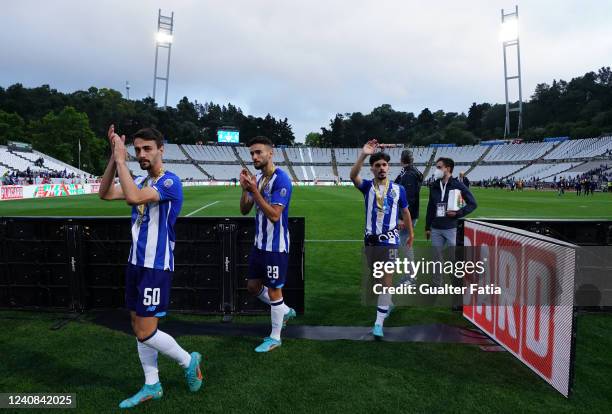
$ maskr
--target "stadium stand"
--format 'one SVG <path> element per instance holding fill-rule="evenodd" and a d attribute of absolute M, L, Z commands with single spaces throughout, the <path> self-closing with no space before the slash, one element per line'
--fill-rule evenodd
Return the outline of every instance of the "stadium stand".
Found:
<path fill-rule="evenodd" d="M 587 158 L 602 155 L 612 150 L 612 136 L 605 136 L 607 137 L 569 140 L 563 142 L 550 153 L 545 156 L 544 159 L 551 160 L 574 158 Z"/>
<path fill-rule="evenodd" d="M 187 158 L 183 152 L 179 147 L 179 145 L 175 144 L 165 144 L 164 147 L 164 158 L 167 160 L 187 160 Z"/>
<path fill-rule="evenodd" d="M 240 158 L 240 159 L 246 163 L 249 163 L 251 160 L 250 152 L 248 147 L 237 146 L 239 147 L 235 147 Z"/>
<path fill-rule="evenodd" d="M 543 179 L 554 176 L 573 167 L 573 166 L 577 164 L 567 163 L 541 164 L 535 164 L 531 165 L 515 174 L 511 175 L 511 178 L 517 179 L 528 180 L 533 178 L 538 179 Z"/>
<path fill-rule="evenodd" d="M 563 178 L 569 180 L 595 172 L 605 180 L 612 171 L 607 164 L 612 164 L 612 135 L 598 138 L 555 140 L 550 139 L 542 142 L 512 143 L 489 145 L 411 147 L 416 168 L 431 178 L 432 166 L 438 157 L 451 157 L 455 162 L 455 176 L 463 171 L 471 181 L 519 181 L 531 182 L 538 180 L 549 182 Z M 237 178 L 244 162 L 248 166 L 252 165 L 249 150 L 246 146 L 165 144 L 165 166 L 185 180 L 232 180 Z M 287 169 L 300 182 L 322 181 L 333 182 L 339 179 L 345 182 L 349 180 L 350 171 L 360 148 L 321 148 L 297 146 L 293 147 L 280 147 L 276 149 L 276 164 Z M 16 152 L 0 145 L 0 175 L 14 174 L 28 170 L 44 177 L 85 177 L 87 173 L 38 152 Z M 389 147 L 384 149 L 391 157 L 389 176 L 394 179 L 401 171 L 400 158 L 403 147 Z M 135 162 L 133 145 L 127 148 L 132 157 L 129 165 L 135 174 L 141 174 L 140 166 Z M 368 175 L 369 166 L 366 162 L 362 174 Z M 35 165 L 42 156 L 44 165 Z"/>
<path fill-rule="evenodd" d="M 414 162 L 417 163 L 427 163 L 430 159 L 433 153 L 434 149 L 435 148 L 429 147 L 415 147 L 411 149 L 413 152 Z"/>
<path fill-rule="evenodd" d="M 334 150 L 337 163 L 354 163 L 356 159 L 358 154 L 359 148 L 336 148 Z"/>
<path fill-rule="evenodd" d="M 335 180 L 331 165 L 327 166 L 323 166 L 303 165 L 298 166 L 294 165 L 293 167 L 299 180 L 304 181 L 311 181 L 318 180 L 331 181 Z"/>
<path fill-rule="evenodd" d="M 498 164 L 496 165 L 481 165 L 477 166 L 466 175 L 472 182 L 482 180 L 496 178 L 500 179 L 505 177 L 511 174 L 521 168 L 525 166 L 525 164 Z"/>
<path fill-rule="evenodd" d="M 237 163 L 238 161 L 231 147 L 227 146 L 199 145 L 183 145 L 183 147 L 191 158 L 198 161 L 232 162 Z"/>
<path fill-rule="evenodd" d="M 595 170 L 600 170 L 606 177 L 612 173 L 612 168 L 608 170 L 608 166 L 612 165 L 612 160 L 608 161 L 597 160 L 595 161 L 588 161 L 567 170 L 559 174 L 558 173 L 558 178 L 562 177 L 566 179 L 571 179 L 586 174 Z"/>
<path fill-rule="evenodd" d="M 7 171 L 17 171 L 24 172 L 28 170 L 33 171 L 37 171 L 53 173 L 61 173 L 65 175 L 75 175 L 83 177 L 90 174 L 79 169 L 57 160 L 47 155 L 34 150 L 32 152 L 12 151 L 4 146 L 0 146 L 0 162 L 5 170 L 1 173 L 3 174 Z M 34 165 L 41 157 L 43 161 L 42 166 Z"/>
<path fill-rule="evenodd" d="M 506 161 L 510 162 L 534 160 L 540 157 L 553 147 L 554 143 L 552 142 L 541 142 L 537 143 L 529 143 L 496 145 L 492 147 L 490 152 L 484 157 L 483 161 Z"/>
<path fill-rule="evenodd" d="M 321 148 L 299 147 L 286 147 L 285 150 L 287 154 L 289 161 L 293 163 L 327 163 L 331 164 L 332 160 L 331 155 L 331 150 L 328 148 Z"/>
<path fill-rule="evenodd" d="M 242 167 L 240 164 L 225 165 L 213 164 L 206 164 L 201 167 L 216 180 L 230 180 L 238 178 Z"/>
<path fill-rule="evenodd" d="M 604 172 L 607 172 L 609 166 L 612 166 L 612 161 L 607 161 L 597 160 L 595 161 L 590 161 L 586 162 L 568 170 L 567 172 L 571 172 L 584 173 L 597 168 L 601 167 Z"/>
<path fill-rule="evenodd" d="M 486 146 L 478 145 L 473 145 L 471 146 L 449 147 L 440 147 L 437 149 L 436 158 L 441 157 L 446 157 L 451 158 L 457 163 L 470 163 L 476 161 L 484 153 L 487 148 Z"/>
<path fill-rule="evenodd" d="M 16 155 L 5 147 L 4 148 L 0 147 L 0 162 L 6 165 L 12 170 L 24 171 L 29 169 L 37 171 L 41 170 L 45 170 L 44 168 L 36 167 L 32 161 Z"/>

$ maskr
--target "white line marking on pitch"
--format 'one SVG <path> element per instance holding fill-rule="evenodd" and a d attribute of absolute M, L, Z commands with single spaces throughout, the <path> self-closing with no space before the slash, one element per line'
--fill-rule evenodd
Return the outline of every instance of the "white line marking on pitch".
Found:
<path fill-rule="evenodd" d="M 186 215 L 186 217 L 189 217 L 194 214 L 204 209 L 220 202 L 221 201 L 215 201 L 211 203 L 210 203 L 199 208 Z"/>

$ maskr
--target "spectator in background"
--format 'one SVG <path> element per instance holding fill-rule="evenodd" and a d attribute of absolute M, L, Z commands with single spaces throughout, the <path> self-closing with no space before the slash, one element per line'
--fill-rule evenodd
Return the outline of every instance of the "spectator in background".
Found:
<path fill-rule="evenodd" d="M 420 189 L 423 182 L 423 175 L 414 165 L 413 151 L 405 150 L 401 152 L 400 163 L 403 169 L 394 181 L 397 184 L 401 185 L 405 191 L 413 229 L 415 228 L 419 217 Z M 405 246 L 410 235 L 408 228 L 403 221 L 401 215 L 401 211 L 398 211 L 398 224 L 400 239 L 400 246 Z M 399 283 L 410 283 L 414 281 L 410 273 L 406 273 L 400 279 Z M 414 260 L 411 249 L 407 253 L 407 259 Z"/>
<path fill-rule="evenodd" d="M 401 185 L 405 190 L 408 203 L 408 207 L 412 220 L 413 227 L 415 227 L 419 216 L 419 202 L 420 190 L 423 179 L 423 175 L 413 164 L 413 153 L 409 150 L 404 150 L 401 154 L 400 163 L 403 169 L 394 181 L 397 184 Z M 408 231 L 404 223 L 400 223 L 400 245 L 405 245 L 408 235 Z"/>
<path fill-rule="evenodd" d="M 470 187 L 470 181 L 465 175 L 463 171 L 462 170 L 459 174 L 459 176 L 458 181 L 463 184 L 468 188 Z"/>

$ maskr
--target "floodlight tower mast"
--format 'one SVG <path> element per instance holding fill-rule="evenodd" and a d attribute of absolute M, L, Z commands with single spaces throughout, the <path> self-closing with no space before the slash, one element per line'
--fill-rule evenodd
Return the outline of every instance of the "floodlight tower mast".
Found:
<path fill-rule="evenodd" d="M 502 30 L 503 53 L 504 65 L 505 95 L 505 120 L 504 139 L 510 135 L 510 112 L 518 112 L 518 120 L 516 134 L 519 138 L 522 127 L 522 89 L 521 66 L 518 21 L 518 6 L 515 6 L 515 12 L 505 14 L 503 9 L 501 10 Z M 517 65 L 517 71 L 515 75 L 508 76 L 507 49 L 516 45 Z M 518 94 L 519 92 L 518 106 L 511 107 L 508 95 L 508 83 L 515 79 L 518 83 Z"/>
<path fill-rule="evenodd" d="M 173 40 L 174 20 L 174 13 L 172 12 L 170 16 L 163 16 L 161 13 L 161 9 L 158 10 L 158 24 L 156 37 L 155 52 L 154 77 L 153 92 L 153 99 L 156 100 L 156 91 L 157 81 L 161 81 L 165 82 L 164 108 L 168 107 L 167 106 L 168 88 L 169 80 L 170 66 L 171 48 Z M 167 49 L 167 61 L 165 69 L 165 74 L 162 76 L 158 76 L 158 60 L 160 48 Z"/>

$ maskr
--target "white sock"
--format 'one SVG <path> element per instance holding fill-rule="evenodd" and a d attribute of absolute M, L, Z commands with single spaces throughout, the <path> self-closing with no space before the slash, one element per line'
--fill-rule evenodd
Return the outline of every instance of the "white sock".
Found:
<path fill-rule="evenodd" d="M 141 342 L 137 340 L 137 345 L 138 353 L 144 373 L 145 377 L 145 384 L 150 385 L 156 384 L 159 380 L 157 360 L 158 355 L 158 351 L 156 349 L 152 348 Z"/>
<path fill-rule="evenodd" d="M 171 336 L 158 329 L 147 339 L 143 343 L 178 362 L 181 367 L 186 368 L 189 366 L 191 359 L 191 355 L 178 345 L 175 339 Z"/>
<path fill-rule="evenodd" d="M 389 308 L 392 303 L 392 299 L 390 294 L 382 294 L 378 296 L 377 305 L 377 316 L 375 324 L 382 325 L 384 324 L 384 321 L 388 315 Z"/>
<path fill-rule="evenodd" d="M 285 313 L 282 306 L 284 303 L 282 298 L 276 301 L 271 302 L 271 322 L 272 328 L 270 336 L 272 338 L 280 341 L 283 322 L 283 318 Z"/>
<path fill-rule="evenodd" d="M 283 303 L 280 305 L 278 306 L 281 308 L 283 315 L 287 314 L 291 308 L 284 303 L 284 300 Z"/>
<path fill-rule="evenodd" d="M 385 305 L 381 306 L 377 306 L 377 315 L 375 324 L 383 326 L 384 322 L 384 321 L 388 315 L 388 312 L 389 306 L 383 306 Z"/>
<path fill-rule="evenodd" d="M 266 286 L 262 286 L 262 287 L 258 295 L 257 296 L 258 299 L 267 304 L 270 305 L 271 300 L 270 299 L 268 292 L 268 288 Z"/>

